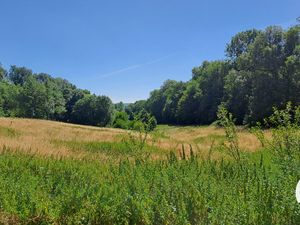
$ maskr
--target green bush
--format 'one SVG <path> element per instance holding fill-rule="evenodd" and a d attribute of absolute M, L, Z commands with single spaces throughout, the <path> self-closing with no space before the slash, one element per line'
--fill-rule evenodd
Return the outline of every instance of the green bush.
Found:
<path fill-rule="evenodd" d="M 113 123 L 113 127 L 115 128 L 128 129 L 129 127 L 129 121 L 128 116 L 126 112 L 117 112 L 114 119 Z"/>

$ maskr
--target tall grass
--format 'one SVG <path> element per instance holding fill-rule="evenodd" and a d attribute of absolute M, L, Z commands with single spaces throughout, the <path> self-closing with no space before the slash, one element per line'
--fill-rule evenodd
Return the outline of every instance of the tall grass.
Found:
<path fill-rule="evenodd" d="M 300 224 L 300 209 L 295 200 L 294 191 L 298 176 L 284 176 L 281 171 L 277 173 L 264 165 L 264 161 L 246 163 L 241 166 L 232 161 L 200 161 L 196 159 L 180 160 L 174 155 L 163 161 L 138 161 L 134 163 L 127 161 L 123 161 L 118 165 L 101 164 L 100 162 L 81 161 L 68 159 L 51 159 L 6 152 L 0 156 L 0 210 L 15 218 L 21 223 L 30 223 L 93 224 Z"/>
<path fill-rule="evenodd" d="M 295 186 L 300 177 L 299 142 L 299 129 L 292 121 L 290 126 L 283 126 L 273 129 L 273 137 L 267 140 L 262 151 L 254 154 L 249 153 L 242 156 L 238 144 L 235 140 L 227 137 L 226 149 L 228 153 L 234 160 L 202 160 L 193 154 L 188 156 L 183 151 L 180 158 L 175 154 L 171 152 L 165 160 L 152 160 L 138 157 L 135 161 L 129 160 L 121 160 L 118 164 L 106 162 L 65 158 L 59 159 L 18 153 L 7 150 L 0 155 L 0 222 L 28 224 L 300 224 L 300 207 L 295 198 Z M 227 135 L 235 135 L 229 130 Z M 226 119 L 228 114 L 224 113 Z"/>
<path fill-rule="evenodd" d="M 19 132 L 12 128 L 6 127 L 4 127 L 0 126 L 0 135 L 3 136 L 7 137 L 12 138 L 18 137 L 20 134 Z"/>

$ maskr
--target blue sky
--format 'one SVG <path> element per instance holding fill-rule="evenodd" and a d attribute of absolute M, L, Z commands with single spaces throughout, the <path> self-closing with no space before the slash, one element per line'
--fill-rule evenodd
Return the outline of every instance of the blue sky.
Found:
<path fill-rule="evenodd" d="M 200 65 L 203 60 L 223 59 L 225 46 L 233 35 L 240 31 L 252 28 L 262 29 L 269 25 L 281 25 L 285 27 L 295 23 L 295 19 L 300 15 L 300 0 L 294 0 L 191 0 L 64 0 L 0 0 L 0 9 L 0 61 L 6 69 L 11 65 L 26 66 L 36 72 L 45 72 L 56 77 L 63 77 L 76 85 L 80 88 L 87 89 L 96 94 L 107 95 L 114 101 L 132 102 L 136 100 L 148 98 L 150 90 L 160 87 L 164 80 L 171 79 L 187 81 L 191 76 L 191 68 Z"/>

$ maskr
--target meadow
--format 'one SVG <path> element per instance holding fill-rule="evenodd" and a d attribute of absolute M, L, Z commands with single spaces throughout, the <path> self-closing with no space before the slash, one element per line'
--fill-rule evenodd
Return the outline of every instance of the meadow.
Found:
<path fill-rule="evenodd" d="M 107 128 L 102 128 L 91 126 L 78 125 L 52 121 L 33 119 L 7 118 L 0 118 L 0 146 L 12 149 L 18 149 L 18 151 L 25 153 L 32 153 L 44 156 L 51 156 L 79 158 L 83 158 L 88 157 L 104 159 L 112 155 L 114 159 L 117 153 L 118 158 L 128 152 L 128 145 L 124 144 L 124 138 L 126 139 L 129 132 L 121 129 Z M 187 151 L 192 144 L 194 152 L 206 157 L 212 145 L 216 146 L 225 140 L 225 129 L 214 126 L 181 126 L 159 125 L 154 131 L 150 133 L 148 143 L 148 152 L 155 158 L 168 154 L 171 150 L 177 153 L 181 151 L 183 145 Z M 260 149 L 261 145 L 258 139 L 245 128 L 238 126 L 238 133 L 241 149 L 248 152 L 254 152 Z M 266 136 L 270 136 L 270 131 L 265 131 Z M 216 156 L 221 153 L 216 153 Z"/>
<path fill-rule="evenodd" d="M 0 159 L 0 224 L 7 224 L 300 224 L 300 208 L 295 198 L 295 186 L 300 177 L 299 158 L 299 150 L 300 142 L 298 126 L 292 123 L 278 128 L 264 131 L 260 129 L 249 130 L 243 127 L 235 127 L 228 119 L 224 129 L 215 126 L 197 127 L 186 127 L 160 126 L 150 134 L 146 146 L 139 148 L 139 136 L 120 129 L 100 128 L 39 120 L 0 118 L 0 141 L 2 148 Z"/>

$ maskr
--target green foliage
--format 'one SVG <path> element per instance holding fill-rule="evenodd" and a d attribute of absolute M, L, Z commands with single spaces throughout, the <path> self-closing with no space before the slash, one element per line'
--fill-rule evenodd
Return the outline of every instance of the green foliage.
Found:
<path fill-rule="evenodd" d="M 191 124 L 195 123 L 196 120 L 199 115 L 198 115 L 196 111 L 198 108 L 199 103 L 198 101 L 202 96 L 202 91 L 200 87 L 198 82 L 194 80 L 188 83 L 178 103 L 177 113 L 178 119 L 179 122 L 180 120 L 182 124 Z"/>
<path fill-rule="evenodd" d="M 210 124 L 216 120 L 216 114 L 218 107 L 222 100 L 224 89 L 224 78 L 227 73 L 229 68 L 229 64 L 225 62 L 219 61 L 214 61 L 212 62 L 205 62 L 199 67 L 193 69 L 193 77 L 192 81 L 188 83 L 186 88 L 184 91 L 182 96 L 179 101 L 178 108 L 178 113 L 179 121 L 184 124 Z"/>
<path fill-rule="evenodd" d="M 272 130 L 272 137 L 273 137 L 271 141 L 265 140 L 267 147 L 274 155 L 275 162 L 280 165 L 285 172 L 290 175 L 299 171 L 300 167 L 300 106 L 292 107 L 292 105 L 289 101 L 285 109 L 281 110 L 274 108 L 274 113 L 266 120 L 266 124 L 274 126 L 277 128 Z"/>
<path fill-rule="evenodd" d="M 42 84 L 38 82 L 34 79 L 35 78 L 31 76 L 29 77 L 28 77 L 23 86 L 23 87 L 20 92 L 19 97 L 20 116 L 22 117 L 35 118 L 41 118 L 46 119 L 47 117 L 47 108 L 48 110 L 46 87 Z"/>
<path fill-rule="evenodd" d="M 254 30 L 249 30 L 242 32 L 240 32 L 234 36 L 231 40 L 231 41 L 226 47 L 226 55 L 233 60 L 235 60 L 243 54 L 247 52 L 249 48 L 249 44 L 250 46 L 255 40 L 260 31 L 253 29 Z"/>
<path fill-rule="evenodd" d="M 135 115 L 137 114 L 142 110 L 146 108 L 146 100 L 139 100 L 141 101 L 137 101 L 134 103 L 130 104 L 127 106 L 125 108 L 126 113 L 129 115 L 129 119 L 132 120 L 133 120 Z"/>
<path fill-rule="evenodd" d="M 128 114 L 126 112 L 122 111 L 121 112 L 117 112 L 114 118 L 113 124 L 112 125 L 114 128 L 129 129 L 130 123 L 129 125 L 129 121 Z"/>
<path fill-rule="evenodd" d="M 226 48 L 226 53 L 227 59 L 222 61 L 204 61 L 201 66 L 195 67 L 192 71 L 193 75 L 191 80 L 185 83 L 168 80 L 158 89 L 151 92 L 149 97 L 143 107 L 157 118 L 158 123 L 175 124 L 212 124 L 217 118 L 218 106 L 223 103 L 234 116 L 237 124 L 248 124 L 253 125 L 271 115 L 273 106 L 281 108 L 290 101 L 297 105 L 300 105 L 300 26 L 294 26 L 286 30 L 279 27 L 269 27 L 264 30 L 250 30 L 238 33 L 232 39 Z"/>
<path fill-rule="evenodd" d="M 35 78 L 40 83 L 45 86 L 46 90 L 47 100 L 47 119 L 55 119 L 62 120 L 65 113 L 66 113 L 66 109 L 65 107 L 66 103 L 62 92 L 60 88 L 57 84 L 55 80 L 52 79 L 49 75 L 41 73 L 42 74 L 37 74 Z"/>
<path fill-rule="evenodd" d="M 145 106 L 148 111 L 156 118 L 159 123 L 176 123 L 177 121 L 177 106 L 180 99 L 185 86 L 183 82 L 179 82 L 172 80 L 166 80 L 159 90 L 154 90 L 154 91 L 150 93 L 150 97 L 147 101 Z"/>
<path fill-rule="evenodd" d="M 225 149 L 233 159 L 235 159 L 237 163 L 240 163 L 241 159 L 241 152 L 238 141 L 237 131 L 236 127 L 234 123 L 233 115 L 227 111 L 227 109 L 223 106 L 225 105 L 220 105 L 218 112 L 218 121 L 221 126 L 225 128 L 225 134 L 227 143 L 224 143 L 223 146 Z"/>
<path fill-rule="evenodd" d="M 135 130 L 147 132 L 153 131 L 157 125 L 157 122 L 154 116 L 151 115 L 151 114 L 144 110 L 140 111 L 135 117 L 135 124 L 133 128 Z"/>
<path fill-rule="evenodd" d="M 104 126 L 108 124 L 112 121 L 112 117 L 114 108 L 112 103 L 110 99 L 108 97 L 104 96 L 87 95 L 82 98 L 83 99 L 78 100 L 74 106 L 72 114 L 72 118 L 75 122 L 87 125 Z"/>
<path fill-rule="evenodd" d="M 7 72 L 2 66 L 0 62 L 0 81 L 1 81 L 7 76 Z"/>
<path fill-rule="evenodd" d="M 296 25 L 285 30 L 276 26 L 268 27 L 264 30 L 249 30 L 240 32 L 234 36 L 226 47 L 226 60 L 204 61 L 199 67 L 195 67 L 192 71 L 192 79 L 186 82 L 179 82 L 172 80 L 166 80 L 160 88 L 151 92 L 149 98 L 127 105 L 122 102 L 115 104 L 114 108 L 121 112 L 125 111 L 128 115 L 129 122 L 121 119 L 115 123 L 114 127 L 138 129 L 139 123 L 134 122 L 135 116 L 144 110 L 152 114 L 158 123 L 173 124 L 210 124 L 217 120 L 218 105 L 224 104 L 236 119 L 236 124 L 247 124 L 254 125 L 271 115 L 273 107 L 283 108 L 289 101 L 296 105 L 300 105 L 300 26 Z M 114 110 L 108 102 L 101 105 L 95 96 L 91 95 L 89 91 L 79 89 L 67 81 L 59 78 L 53 78 L 49 75 L 43 73 L 34 75 L 31 70 L 24 67 L 11 66 L 9 72 L 0 66 L 0 116 L 12 116 L 42 118 L 102 126 L 111 125 Z M 88 110 L 84 110 L 85 105 Z"/>
<path fill-rule="evenodd" d="M 9 74 L 8 74 L 10 81 L 11 81 L 16 85 L 23 85 L 27 79 L 28 78 L 33 75 L 31 70 L 24 67 L 18 67 L 14 65 L 10 67 Z"/>
<path fill-rule="evenodd" d="M 120 112 L 124 112 L 125 110 L 125 105 L 121 100 L 121 102 L 114 104 L 116 110 Z"/>
<path fill-rule="evenodd" d="M 179 158 L 174 152 L 170 152 L 166 159 L 152 160 L 146 155 L 152 153 L 159 153 L 161 150 L 148 145 L 141 146 L 143 139 L 139 139 L 133 131 L 130 136 L 124 136 L 122 142 L 92 142 L 55 140 L 52 144 L 63 145 L 74 151 L 86 151 L 93 154 L 102 153 L 112 156 L 105 161 L 100 161 L 96 158 L 84 158 L 80 159 L 45 157 L 25 154 L 3 148 L 0 157 L 0 224 L 10 220 L 15 224 L 199 224 L 300 224 L 300 207 L 295 198 L 295 188 L 300 176 L 300 126 L 300 107 L 293 107 L 289 102 L 284 110 L 274 109 L 273 115 L 265 121 L 272 124 L 272 136 L 267 138 L 261 151 L 245 154 L 249 159 L 241 161 L 241 154 L 237 141 L 237 135 L 233 117 L 222 104 L 218 111 L 219 124 L 225 127 L 225 142 L 227 151 L 236 160 L 224 160 L 202 159 L 193 153 L 191 148 L 189 155 L 183 148 Z M 10 135 L 15 132 L 3 127 L 0 131 Z M 257 133 L 262 133 L 259 127 L 255 127 Z"/>
<path fill-rule="evenodd" d="M 280 27 L 269 27 L 264 31 L 257 33 L 253 36 L 253 33 L 248 33 L 251 40 L 244 49 L 243 53 L 233 59 L 234 67 L 227 82 L 225 99 L 229 110 L 238 116 L 239 122 L 254 124 L 261 121 L 265 118 L 272 114 L 272 106 L 283 107 L 289 101 L 299 104 L 300 95 L 298 95 L 300 88 L 298 80 L 299 78 L 299 57 L 297 57 L 297 47 L 300 43 L 299 34 L 299 28 L 293 27 L 285 32 Z"/>
<path fill-rule="evenodd" d="M 17 116 L 19 113 L 19 98 L 20 87 L 16 86 L 5 81 L 1 81 L 3 82 L 0 82 L 0 116 Z"/>
<path fill-rule="evenodd" d="M 0 116 L 10 116 L 36 118 L 56 120 L 101 126 L 109 125 L 112 119 L 114 109 L 110 99 L 104 96 L 92 96 L 89 91 L 76 88 L 76 86 L 60 78 L 54 78 L 49 75 L 44 73 L 34 74 L 31 70 L 24 67 L 11 66 L 11 67 L 8 73 L 0 66 Z M 84 98 L 94 99 L 86 112 L 83 108 L 85 100 L 79 101 Z M 85 113 L 93 116 L 89 119 L 84 117 Z M 77 102 L 79 102 L 77 105 L 74 111 L 74 108 Z M 79 111 L 82 115 L 78 115 Z"/>
<path fill-rule="evenodd" d="M 146 111 L 147 110 L 142 109 L 140 112 L 134 115 L 132 120 L 129 120 L 129 115 L 125 112 L 117 112 L 115 115 L 114 120 L 112 124 L 113 127 L 116 128 L 126 129 L 133 130 L 143 133 L 148 133 L 152 131 L 156 128 L 157 124 L 156 118 Z"/>
<path fill-rule="evenodd" d="M 16 153 L 10 153 L 4 150 L 0 158 L 0 208 L 3 213 L 1 218 L 13 218 L 16 224 L 144 224 L 300 224 L 300 209 L 294 195 L 294 190 L 300 175 L 296 170 L 288 175 L 281 167 L 273 169 L 265 162 L 264 157 L 260 157 L 255 161 L 246 161 L 241 164 L 231 161 L 203 161 L 194 156 L 190 161 L 186 156 L 182 161 L 173 153 L 165 160 L 137 160 L 133 162 L 122 160 L 119 164 L 114 161 L 105 163 L 94 160 L 83 160 L 44 158 Z M 105 143 L 74 143 L 69 144 L 75 148 L 85 148 L 89 151 L 97 151 L 103 148 L 107 151 L 113 151 L 114 147 Z M 120 146 L 120 154 L 125 154 Z"/>

